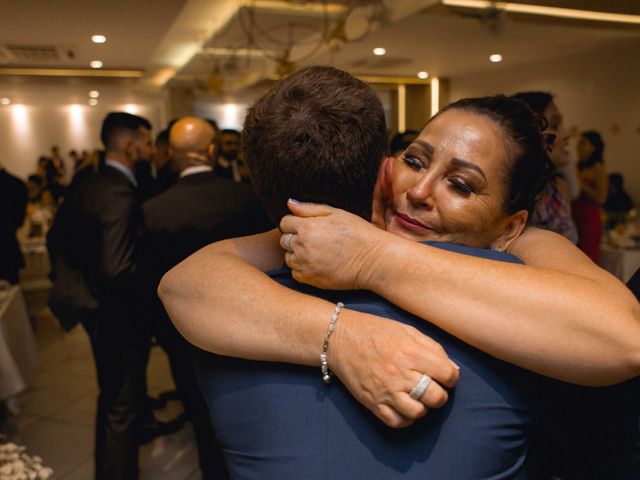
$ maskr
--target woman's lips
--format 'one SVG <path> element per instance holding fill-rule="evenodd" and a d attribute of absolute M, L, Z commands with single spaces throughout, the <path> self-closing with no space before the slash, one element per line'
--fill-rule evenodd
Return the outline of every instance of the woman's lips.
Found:
<path fill-rule="evenodd" d="M 425 225 L 414 219 L 410 217 L 400 213 L 396 213 L 396 221 L 402 226 L 407 229 L 420 233 L 431 231 L 431 229 Z"/>

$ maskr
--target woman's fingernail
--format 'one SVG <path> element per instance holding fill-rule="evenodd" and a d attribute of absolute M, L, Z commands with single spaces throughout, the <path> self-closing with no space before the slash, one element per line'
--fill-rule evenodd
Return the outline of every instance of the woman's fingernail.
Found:
<path fill-rule="evenodd" d="M 450 360 L 453 366 L 458 370 L 460 370 L 460 367 L 454 362 Z"/>
<path fill-rule="evenodd" d="M 301 202 L 292 198 L 290 198 L 289 197 L 288 202 L 294 205 L 300 205 L 301 203 Z"/>

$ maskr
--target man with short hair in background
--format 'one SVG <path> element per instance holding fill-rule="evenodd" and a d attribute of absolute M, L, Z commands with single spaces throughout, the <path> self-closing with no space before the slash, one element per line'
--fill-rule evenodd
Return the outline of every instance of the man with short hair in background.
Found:
<path fill-rule="evenodd" d="M 147 290 L 144 296 L 147 306 L 145 310 L 152 320 L 154 333 L 168 356 L 175 384 L 195 433 L 203 479 L 207 480 L 228 478 L 222 451 L 211 427 L 207 407 L 197 384 L 191 356 L 191 346 L 177 331 L 169 319 L 158 298 L 156 291 L 161 278 L 167 271 L 193 253 L 213 241 L 262 232 L 271 229 L 272 225 L 250 187 L 217 176 L 213 168 L 215 153 L 215 129 L 208 121 L 194 117 L 186 117 L 177 121 L 171 128 L 169 134 L 169 157 L 174 170 L 180 173 L 177 183 L 159 195 L 145 202 L 143 207 L 145 223 L 141 262 L 141 270 Z"/>
<path fill-rule="evenodd" d="M 96 367 L 99 390 L 97 409 L 95 447 L 95 478 L 99 480 L 128 480 L 138 478 L 138 445 L 144 396 L 146 351 L 149 347 L 147 326 L 139 313 L 138 303 L 139 279 L 137 272 L 139 235 L 142 227 L 142 218 L 138 187 L 134 172 L 136 164 L 149 161 L 154 151 L 150 122 L 142 117 L 122 112 L 112 112 L 107 115 L 102 125 L 101 138 L 106 149 L 104 168 L 83 180 L 66 198 L 50 243 L 57 255 L 63 256 L 84 278 L 98 305 L 82 323 L 90 339 Z"/>

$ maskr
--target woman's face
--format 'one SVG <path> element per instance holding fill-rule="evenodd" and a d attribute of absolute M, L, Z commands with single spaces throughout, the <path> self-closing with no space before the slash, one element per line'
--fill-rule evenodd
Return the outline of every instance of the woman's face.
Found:
<path fill-rule="evenodd" d="M 451 242 L 476 247 L 503 246 L 491 244 L 498 238 L 509 218 L 502 212 L 502 201 L 505 194 L 504 184 L 506 149 L 501 130 L 494 122 L 483 116 L 453 109 L 441 114 L 426 126 L 411 146 L 394 160 L 392 179 L 393 201 L 385 216 L 385 222 L 387 230 L 406 238 L 419 241 L 430 240 Z"/>
<path fill-rule="evenodd" d="M 563 122 L 563 118 L 556 104 L 552 101 L 545 110 L 544 114 L 548 124 L 547 128 L 544 133 L 555 135 L 555 139 L 551 147 L 549 157 L 557 168 L 561 168 L 569 164 L 570 160 L 569 133 L 564 127 Z"/>
<path fill-rule="evenodd" d="M 585 137 L 581 136 L 577 144 L 577 148 L 578 158 L 581 161 L 587 160 L 594 150 L 593 144 Z"/>

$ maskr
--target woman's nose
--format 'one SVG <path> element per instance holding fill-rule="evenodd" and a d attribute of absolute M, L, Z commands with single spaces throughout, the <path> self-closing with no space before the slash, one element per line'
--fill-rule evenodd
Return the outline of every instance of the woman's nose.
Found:
<path fill-rule="evenodd" d="M 428 173 L 424 173 L 408 191 L 407 194 L 409 201 L 415 206 L 425 206 L 429 208 L 433 206 L 433 195 L 434 180 L 433 176 Z"/>

